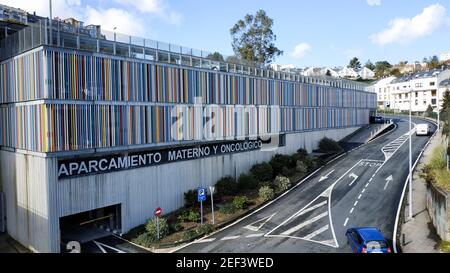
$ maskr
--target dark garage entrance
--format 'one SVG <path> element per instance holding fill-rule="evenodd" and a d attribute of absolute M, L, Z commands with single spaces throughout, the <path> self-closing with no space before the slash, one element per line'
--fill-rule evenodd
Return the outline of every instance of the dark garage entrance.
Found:
<path fill-rule="evenodd" d="M 121 233 L 121 204 L 105 207 L 60 218 L 60 231 L 61 251 L 65 253 L 67 244 L 72 241 L 75 241 L 81 244 L 111 235 L 112 233 L 119 234 Z"/>

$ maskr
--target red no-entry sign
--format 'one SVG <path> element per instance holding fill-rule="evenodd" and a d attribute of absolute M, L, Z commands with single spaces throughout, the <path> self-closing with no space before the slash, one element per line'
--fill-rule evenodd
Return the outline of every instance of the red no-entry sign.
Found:
<path fill-rule="evenodd" d="M 162 209 L 159 207 L 157 208 L 156 208 L 154 213 L 156 217 L 160 217 L 162 213 Z"/>

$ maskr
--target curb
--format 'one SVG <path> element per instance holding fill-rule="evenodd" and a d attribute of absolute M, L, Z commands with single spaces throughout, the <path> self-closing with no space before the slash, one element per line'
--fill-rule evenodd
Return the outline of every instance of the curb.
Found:
<path fill-rule="evenodd" d="M 399 232 L 398 226 L 400 218 L 401 212 L 403 210 L 405 203 L 405 196 L 406 190 L 408 187 L 408 183 L 410 175 L 408 173 L 408 175 L 404 184 L 404 187 L 402 193 L 397 210 L 393 234 L 393 247 L 394 253 L 398 253 L 397 244 L 398 230 Z M 424 152 L 433 139 L 436 135 L 438 131 L 439 130 L 435 130 L 435 131 L 425 145 L 421 150 L 416 160 L 412 166 L 411 171 L 413 173 Z M 437 126 L 437 124 L 434 120 L 432 121 L 428 118 L 424 117 L 420 117 L 414 116 L 417 118 L 427 120 L 430 122 L 432 122 Z M 400 244 L 399 247 L 400 251 L 402 251 L 401 246 Z"/>

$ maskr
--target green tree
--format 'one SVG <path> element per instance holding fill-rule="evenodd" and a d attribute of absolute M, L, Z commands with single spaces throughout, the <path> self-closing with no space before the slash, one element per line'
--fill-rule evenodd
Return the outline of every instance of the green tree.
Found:
<path fill-rule="evenodd" d="M 442 122 L 444 122 L 443 134 L 444 133 L 448 133 L 450 130 L 450 91 L 448 88 L 444 93 L 442 107 L 440 111 L 440 118 Z"/>
<path fill-rule="evenodd" d="M 390 74 L 390 70 L 392 67 L 392 66 L 389 62 L 385 61 L 380 61 L 375 63 L 375 71 L 374 71 L 377 78 L 381 78 L 382 77 L 387 76 Z"/>
<path fill-rule="evenodd" d="M 224 62 L 224 58 L 223 55 L 218 52 L 214 52 L 214 53 L 208 55 L 205 57 L 214 61 L 217 61 Z"/>
<path fill-rule="evenodd" d="M 329 71 L 331 70 L 327 70 L 326 75 L 327 76 L 332 76 L 331 72 Z"/>
<path fill-rule="evenodd" d="M 349 65 L 347 67 L 355 69 L 359 69 L 361 68 L 361 64 L 358 58 L 356 57 L 355 57 L 351 59 Z"/>
<path fill-rule="evenodd" d="M 403 75 L 398 68 L 395 68 L 391 70 L 390 75 L 397 77 L 401 77 Z"/>
<path fill-rule="evenodd" d="M 425 112 L 425 113 L 427 117 L 431 117 L 433 113 L 433 107 L 430 105 L 429 104 Z"/>
<path fill-rule="evenodd" d="M 373 71 L 375 69 L 375 65 L 369 60 L 368 60 L 365 65 L 365 67 Z"/>
<path fill-rule="evenodd" d="M 283 54 L 283 52 L 275 46 L 276 36 L 273 32 L 272 28 L 274 20 L 267 16 L 266 12 L 264 10 L 260 10 L 254 15 L 247 14 L 244 18 L 240 20 L 231 28 L 230 32 L 232 36 L 232 47 L 235 54 L 237 56 L 253 63 L 269 64 L 277 57 Z"/>
<path fill-rule="evenodd" d="M 438 68 L 442 65 L 437 56 L 433 56 L 429 58 L 427 62 L 427 68 L 430 69 L 434 69 Z"/>

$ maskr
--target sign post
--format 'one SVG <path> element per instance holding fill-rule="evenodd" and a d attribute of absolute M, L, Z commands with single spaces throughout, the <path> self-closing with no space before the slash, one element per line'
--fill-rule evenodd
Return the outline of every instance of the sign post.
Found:
<path fill-rule="evenodd" d="M 159 219 L 162 213 L 162 210 L 159 206 L 157 209 L 156 207 L 154 214 L 156 217 L 157 233 L 157 240 L 161 239 L 160 238 L 160 232 Z"/>
<path fill-rule="evenodd" d="M 209 188 L 211 193 L 211 201 L 212 217 L 212 223 L 213 225 L 215 224 L 214 209 L 213 196 L 214 190 L 215 192 L 215 188 L 214 186 L 210 186 Z"/>
<path fill-rule="evenodd" d="M 201 221 L 201 225 L 203 225 L 203 201 L 207 200 L 206 199 L 206 189 L 202 187 L 199 187 L 197 191 L 198 195 L 198 200 L 200 203 Z"/>

